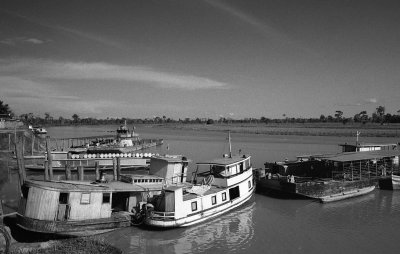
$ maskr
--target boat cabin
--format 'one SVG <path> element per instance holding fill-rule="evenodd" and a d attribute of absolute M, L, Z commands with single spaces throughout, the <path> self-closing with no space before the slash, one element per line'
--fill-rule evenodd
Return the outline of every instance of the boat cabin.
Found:
<path fill-rule="evenodd" d="M 175 183 L 182 180 L 186 180 L 186 173 L 188 160 L 184 157 L 157 157 L 151 165 L 153 174 L 134 174 L 130 175 L 122 174 L 119 181 L 109 181 L 102 175 L 99 180 L 93 182 L 87 181 L 76 181 L 66 180 L 54 181 L 26 180 L 22 186 L 22 195 L 19 206 L 18 224 L 23 228 L 31 231 L 69 235 L 73 235 L 79 232 L 90 230 L 112 229 L 131 225 L 132 219 L 142 205 L 155 195 L 159 195 L 166 182 Z"/>
<path fill-rule="evenodd" d="M 165 179 L 165 184 L 172 184 L 185 183 L 187 180 L 187 173 L 189 160 L 185 157 L 177 155 L 175 156 L 166 155 L 164 156 L 155 156 L 150 159 L 150 167 L 149 174 L 161 177 Z"/>
<path fill-rule="evenodd" d="M 253 174 L 250 160 L 250 156 L 245 156 L 226 157 L 207 162 L 197 163 L 197 169 L 192 180 L 192 184 L 171 185 L 166 187 L 160 195 L 154 196 L 151 200 L 154 210 L 150 218 L 147 218 L 146 223 L 151 226 L 160 227 L 175 227 L 188 226 L 218 215 L 240 205 L 248 200 L 254 191 Z"/>
<path fill-rule="evenodd" d="M 342 147 L 342 152 L 362 152 L 369 151 L 388 150 L 394 150 L 397 148 L 398 144 L 394 143 L 358 143 L 354 145 L 345 143 L 346 144 L 340 144 L 338 145 Z"/>

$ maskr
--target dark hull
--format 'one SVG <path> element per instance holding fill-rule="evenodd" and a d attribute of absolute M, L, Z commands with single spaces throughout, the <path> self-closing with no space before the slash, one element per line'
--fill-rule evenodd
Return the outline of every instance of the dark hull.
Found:
<path fill-rule="evenodd" d="M 352 195 L 346 196 L 347 193 L 351 193 L 360 190 L 370 187 L 378 185 L 378 179 L 369 179 L 353 181 L 320 180 L 309 180 L 302 182 L 298 182 L 292 183 L 287 181 L 286 178 L 277 179 L 275 178 L 271 179 L 263 178 L 257 181 L 257 188 L 261 191 L 267 191 L 269 190 L 276 194 L 287 196 L 299 197 L 300 196 L 308 198 L 318 199 L 322 201 L 327 197 L 341 195 L 343 195 L 343 198 L 350 197 Z"/>
<path fill-rule="evenodd" d="M 25 230 L 39 233 L 72 236 L 92 235 L 93 234 L 106 232 L 112 230 L 119 228 L 131 226 L 131 216 L 128 214 L 119 214 L 110 218 L 102 219 L 81 220 L 77 221 L 50 221 L 40 220 L 29 218 L 19 215 L 17 215 L 17 225 Z"/>
<path fill-rule="evenodd" d="M 400 176 L 396 175 L 392 175 L 390 176 L 384 177 L 380 179 L 379 180 L 379 188 L 381 189 L 392 190 L 396 190 L 400 189 Z"/>

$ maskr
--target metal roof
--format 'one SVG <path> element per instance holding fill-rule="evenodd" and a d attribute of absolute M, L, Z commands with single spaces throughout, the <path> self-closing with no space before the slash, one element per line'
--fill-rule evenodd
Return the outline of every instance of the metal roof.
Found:
<path fill-rule="evenodd" d="M 117 191 L 134 192 L 138 192 L 145 191 L 149 189 L 161 189 L 162 183 L 158 184 L 154 183 L 150 184 L 142 183 L 127 183 L 119 181 L 112 181 L 105 183 L 93 183 L 93 181 L 49 181 L 31 180 L 27 180 L 26 183 L 29 186 L 59 191 L 70 192 L 113 192 Z"/>
<path fill-rule="evenodd" d="M 247 155 L 242 155 L 244 156 L 237 156 L 218 158 L 214 159 L 214 160 L 202 162 L 197 163 L 197 165 L 218 165 L 227 166 L 229 165 L 238 163 L 247 159 L 251 157 Z"/>
<path fill-rule="evenodd" d="M 340 162 L 357 161 L 362 160 L 381 159 L 381 158 L 398 156 L 400 155 L 400 151 L 398 150 L 376 150 L 378 151 L 357 152 L 351 152 L 335 154 L 328 155 L 319 157 L 320 159 L 325 160 Z"/>
<path fill-rule="evenodd" d="M 350 144 L 344 143 L 346 144 L 339 144 L 339 146 L 344 146 L 361 147 L 379 147 L 392 146 L 396 146 L 399 144 L 395 143 L 360 143 L 356 145 L 354 144 Z"/>

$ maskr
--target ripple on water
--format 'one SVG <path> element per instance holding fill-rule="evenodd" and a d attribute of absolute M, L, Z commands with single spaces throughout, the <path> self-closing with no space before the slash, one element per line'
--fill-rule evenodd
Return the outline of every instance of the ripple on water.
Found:
<path fill-rule="evenodd" d="M 233 211 L 201 224 L 188 227 L 166 230 L 146 230 L 134 228 L 119 230 L 109 234 L 105 237 L 116 246 L 123 249 L 124 253 L 176 253 L 180 254 L 193 253 L 227 253 L 225 252 L 235 253 L 242 252 L 249 247 L 254 235 L 253 222 L 253 211 L 255 206 L 254 202 L 245 206 L 239 208 Z"/>

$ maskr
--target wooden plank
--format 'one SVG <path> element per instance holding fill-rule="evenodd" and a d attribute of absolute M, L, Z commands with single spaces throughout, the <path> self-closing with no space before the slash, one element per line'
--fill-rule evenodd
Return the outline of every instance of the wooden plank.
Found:
<path fill-rule="evenodd" d="M 49 177 L 50 180 L 53 180 L 53 173 L 52 158 L 50 146 L 50 137 L 48 136 L 46 136 L 46 146 L 47 156 Z"/>

